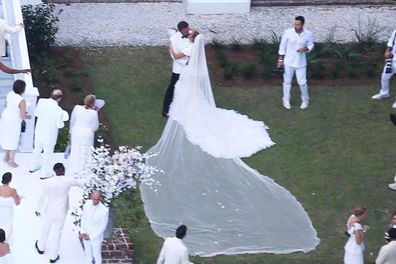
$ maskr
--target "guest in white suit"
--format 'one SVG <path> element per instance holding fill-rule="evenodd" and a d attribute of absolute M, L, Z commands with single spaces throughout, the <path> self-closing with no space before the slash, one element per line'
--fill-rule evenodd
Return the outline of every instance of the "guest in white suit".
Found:
<path fill-rule="evenodd" d="M 176 237 L 170 237 L 165 239 L 164 243 L 159 256 L 157 260 L 157 264 L 193 264 L 189 260 L 188 249 L 184 244 L 182 240 L 185 236 L 188 228 L 184 225 L 182 225 L 177 228 L 176 233 Z"/>
<path fill-rule="evenodd" d="M 381 248 L 375 263 L 378 264 L 392 264 L 396 263 L 396 228 L 390 228 L 388 232 L 390 241 L 389 243 L 385 245 Z"/>
<path fill-rule="evenodd" d="M 33 172 L 41 168 L 41 172 L 42 178 L 50 177 L 51 173 L 50 166 L 51 168 L 50 159 L 52 154 L 53 154 L 58 135 L 58 130 L 64 127 L 64 122 L 69 119 L 67 112 L 63 110 L 58 104 L 62 98 L 62 91 L 57 89 L 51 93 L 50 98 L 40 99 L 38 102 L 35 113 L 37 120 L 35 130 L 35 134 L 34 147 L 31 167 L 30 172 Z M 43 154 L 42 161 L 40 160 L 42 150 Z"/>
<path fill-rule="evenodd" d="M 1 57 L 6 56 L 6 49 L 5 34 L 8 33 L 15 33 L 19 32 L 23 29 L 24 25 L 25 24 L 21 23 L 15 26 L 12 26 L 8 25 L 4 19 L 0 19 L 0 55 Z M 25 73 L 29 73 L 32 71 L 29 69 L 24 69 L 20 70 L 7 67 L 7 66 L 0 62 L 0 70 L 6 73 L 12 74 Z"/>
<path fill-rule="evenodd" d="M 86 256 L 85 263 L 90 264 L 95 260 L 95 264 L 102 264 L 101 246 L 104 236 L 104 232 L 106 228 L 108 221 L 109 215 L 109 211 L 107 207 L 102 204 L 100 200 L 101 196 L 100 191 L 94 191 L 91 195 L 91 200 L 86 201 L 84 206 L 83 211 L 81 222 L 81 237 L 83 238 L 84 248 Z"/>
<path fill-rule="evenodd" d="M 43 223 L 40 238 L 36 242 L 35 246 L 38 253 L 43 254 L 46 249 L 46 245 L 50 243 L 52 251 L 48 255 L 50 258 L 50 263 L 55 263 L 59 258 L 59 246 L 63 228 L 64 222 L 69 206 L 69 191 L 72 186 L 80 186 L 84 183 L 71 177 L 65 177 L 65 169 L 63 163 L 56 163 L 53 168 L 56 175 L 44 181 L 44 186 L 35 214 L 40 217 L 43 213 Z M 49 233 L 52 229 L 52 235 L 49 238 Z M 52 239 L 48 242 L 48 238 Z"/>
<path fill-rule="evenodd" d="M 70 126 L 69 133 L 70 131 L 71 146 L 71 150 L 69 158 L 68 170 L 68 174 L 73 174 L 81 171 L 88 155 L 90 151 L 94 144 L 94 138 L 95 132 L 99 126 L 98 112 L 95 106 L 96 99 L 95 95 L 90 94 L 84 98 L 84 105 L 76 105 L 73 110 L 71 115 Z"/>

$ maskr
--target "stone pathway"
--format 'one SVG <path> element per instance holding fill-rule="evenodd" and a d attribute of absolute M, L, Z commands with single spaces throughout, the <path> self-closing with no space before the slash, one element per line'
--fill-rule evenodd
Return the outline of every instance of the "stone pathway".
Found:
<path fill-rule="evenodd" d="M 180 20 L 185 20 L 200 30 L 208 40 L 216 39 L 225 42 L 238 41 L 244 43 L 249 43 L 256 38 L 270 39 L 273 32 L 280 36 L 285 29 L 292 26 L 295 15 L 304 15 L 306 19 L 306 27 L 314 32 L 315 41 L 324 42 L 331 32 L 335 29 L 335 39 L 339 42 L 349 42 L 354 40 L 354 33 L 351 29 L 361 23 L 361 28 L 366 29 L 369 21 L 376 24 L 375 28 L 381 28 L 380 40 L 384 41 L 389 37 L 391 30 L 395 29 L 396 6 L 311 6 L 277 7 L 252 7 L 249 14 L 205 15 L 186 15 L 182 3 L 106 3 L 82 4 L 56 4 L 56 13 L 60 19 L 59 23 L 60 27 L 57 37 L 57 44 L 84 47 L 125 46 L 152 46 L 165 45 L 168 35 L 168 30 L 175 27 Z"/>

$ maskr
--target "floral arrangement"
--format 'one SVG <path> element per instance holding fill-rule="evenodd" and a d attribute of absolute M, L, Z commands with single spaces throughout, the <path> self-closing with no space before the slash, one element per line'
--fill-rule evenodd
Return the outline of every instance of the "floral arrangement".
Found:
<path fill-rule="evenodd" d="M 149 185 L 152 189 L 160 183 L 151 176 L 161 170 L 146 163 L 148 159 L 158 154 L 142 153 L 140 151 L 141 147 L 130 148 L 126 146 L 121 146 L 113 153 L 108 145 L 103 144 L 103 140 L 99 139 L 98 142 L 101 144 L 97 147 L 93 147 L 91 153 L 87 158 L 84 168 L 80 173 L 76 174 L 76 178 L 84 181 L 83 190 L 83 194 L 78 207 L 74 208 L 72 215 L 74 218 L 74 224 L 79 227 L 81 220 L 82 209 L 86 200 L 90 198 L 90 194 L 95 190 L 99 190 L 102 195 L 102 201 L 104 205 L 109 206 L 112 200 L 124 191 L 132 188 L 136 189 L 138 182 Z"/>

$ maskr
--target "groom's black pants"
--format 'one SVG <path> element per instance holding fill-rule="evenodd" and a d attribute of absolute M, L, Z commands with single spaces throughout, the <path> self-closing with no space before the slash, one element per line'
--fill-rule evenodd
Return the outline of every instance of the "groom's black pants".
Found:
<path fill-rule="evenodd" d="M 174 95 L 174 91 L 175 85 L 179 78 L 180 74 L 174 73 L 172 71 L 172 76 L 164 98 L 164 102 L 163 107 L 162 114 L 164 117 L 168 117 L 168 116 L 170 105 L 172 102 Z"/>

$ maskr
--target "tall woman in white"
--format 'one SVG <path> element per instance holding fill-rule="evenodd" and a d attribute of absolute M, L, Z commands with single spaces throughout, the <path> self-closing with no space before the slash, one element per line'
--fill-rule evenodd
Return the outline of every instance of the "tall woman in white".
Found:
<path fill-rule="evenodd" d="M 23 99 L 22 95 L 25 91 L 26 85 L 24 81 L 20 80 L 16 80 L 13 85 L 13 90 L 8 93 L 6 100 L 6 107 L 2 114 L 0 126 L 1 135 L 0 140 L 0 145 L 5 151 L 4 161 L 8 163 L 12 167 L 18 167 L 18 165 L 15 161 L 15 156 L 17 148 L 18 148 L 21 131 L 21 126 L 22 120 L 28 119 L 32 118 L 27 113 L 26 101 Z"/>
<path fill-rule="evenodd" d="M 347 222 L 347 231 L 350 236 L 344 248 L 345 249 L 344 262 L 346 264 L 364 264 L 364 258 L 363 254 L 364 250 L 364 233 L 370 228 L 367 226 L 362 227 L 361 222 L 367 218 L 367 209 L 364 207 L 360 207 L 355 210 L 354 214 L 350 216 Z"/>
<path fill-rule="evenodd" d="M 71 115 L 70 128 L 69 130 L 71 142 L 71 150 L 69 160 L 68 173 L 72 174 L 77 173 L 83 169 L 84 162 L 85 158 L 89 153 L 90 148 L 94 145 L 94 134 L 99 126 L 98 113 L 96 110 L 95 103 L 96 99 L 95 95 L 90 94 L 85 97 L 84 101 L 84 105 L 76 105 L 73 110 Z"/>

